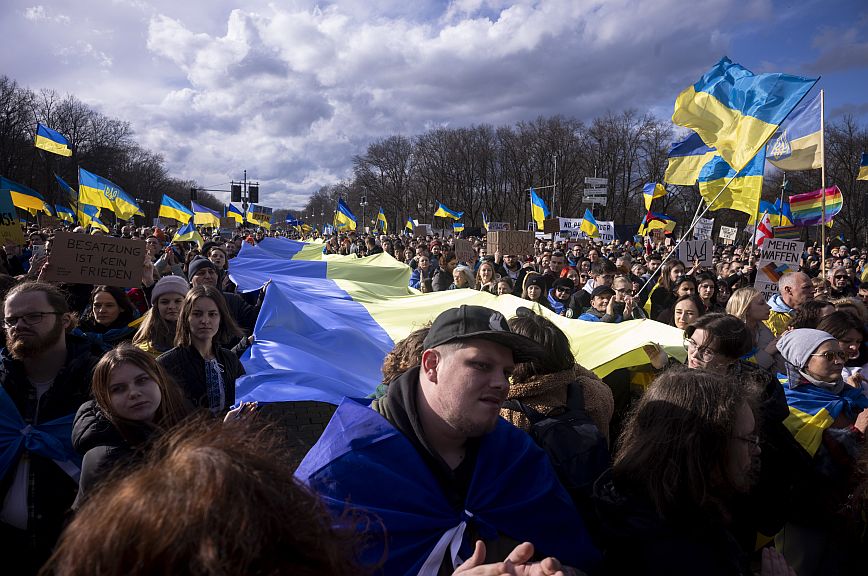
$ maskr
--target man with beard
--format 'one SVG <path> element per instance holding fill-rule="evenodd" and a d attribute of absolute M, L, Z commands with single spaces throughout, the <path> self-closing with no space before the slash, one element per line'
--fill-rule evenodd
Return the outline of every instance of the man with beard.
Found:
<path fill-rule="evenodd" d="M 3 498 L 0 513 L 0 554 L 16 567 L 11 573 L 34 573 L 47 558 L 61 531 L 65 516 L 77 494 L 78 465 L 70 443 L 73 416 L 82 403 L 88 400 L 91 373 L 97 359 L 91 356 L 87 339 L 67 334 L 74 322 L 63 293 L 52 285 L 36 282 L 25 282 L 14 287 L 8 292 L 3 305 L 7 347 L 0 352 L 0 453 L 8 456 L 0 459 L 0 494 Z"/>
<path fill-rule="evenodd" d="M 529 435 L 500 418 L 500 409 L 506 397 L 515 363 L 537 359 L 543 351 L 535 341 L 512 332 L 502 314 L 484 307 L 466 305 L 444 311 L 436 318 L 422 344 L 421 364 L 403 373 L 390 383 L 386 395 L 369 406 L 353 401 L 342 402 L 322 436 L 300 465 L 296 475 L 319 493 L 338 516 L 349 500 L 356 510 L 371 510 L 378 520 L 357 529 L 365 530 L 367 539 L 362 561 L 373 566 L 386 558 L 378 568 L 385 574 L 451 574 L 468 557 L 465 568 L 508 558 L 516 564 L 525 564 L 536 551 L 587 571 L 599 557 L 573 504 L 557 479 L 545 453 L 536 446 Z M 553 574 L 559 567 L 553 558 L 545 559 L 540 574 Z"/>

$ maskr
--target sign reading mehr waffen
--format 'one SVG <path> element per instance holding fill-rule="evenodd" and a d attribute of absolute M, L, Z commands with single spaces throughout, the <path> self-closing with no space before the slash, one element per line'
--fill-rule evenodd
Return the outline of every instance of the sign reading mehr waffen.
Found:
<path fill-rule="evenodd" d="M 99 235 L 95 236 L 79 233 L 57 232 L 54 238 L 50 260 L 50 265 L 46 270 L 47 280 L 66 283 L 101 284 L 122 287 L 137 287 L 141 285 L 145 245 L 144 240 L 125 239 Z"/>

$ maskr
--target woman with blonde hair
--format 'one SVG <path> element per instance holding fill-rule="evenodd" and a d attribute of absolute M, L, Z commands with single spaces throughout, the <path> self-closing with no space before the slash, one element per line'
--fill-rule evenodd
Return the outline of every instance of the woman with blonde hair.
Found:
<path fill-rule="evenodd" d="M 773 370 L 777 373 L 783 370 L 783 361 L 776 348 L 777 340 L 763 321 L 768 320 L 771 309 L 762 294 L 753 287 L 743 287 L 734 291 L 727 302 L 726 309 L 727 313 L 738 318 L 744 322 L 750 332 L 753 344 L 752 349 L 743 359 L 756 364 L 767 370 Z"/>
<path fill-rule="evenodd" d="M 172 275 L 161 278 L 154 286 L 151 297 L 152 308 L 143 316 L 142 322 L 132 341 L 134 345 L 149 353 L 155 358 L 173 347 L 177 321 L 186 294 L 190 287 L 185 278 Z"/>
<path fill-rule="evenodd" d="M 488 292 L 495 295 L 497 294 L 497 283 L 501 277 L 495 271 L 494 263 L 487 261 L 483 261 L 478 268 L 476 276 L 476 289 L 482 291 Z"/>

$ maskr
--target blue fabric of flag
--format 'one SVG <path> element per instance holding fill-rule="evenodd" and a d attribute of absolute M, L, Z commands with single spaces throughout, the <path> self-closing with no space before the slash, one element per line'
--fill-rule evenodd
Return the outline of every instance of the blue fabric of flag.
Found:
<path fill-rule="evenodd" d="M 804 384 L 792 387 L 786 374 L 777 374 L 784 388 L 790 413 L 784 424 L 797 440 L 811 455 L 815 454 L 821 443 L 823 431 L 830 426 L 842 413 L 850 419 L 855 421 L 857 414 L 868 407 L 868 400 L 859 389 L 846 386 L 840 394 L 835 394 L 812 384 Z"/>
<path fill-rule="evenodd" d="M 62 134 L 38 122 L 35 137 L 35 147 L 63 156 L 68 157 L 73 154 L 68 141 Z"/>
<path fill-rule="evenodd" d="M 321 495 L 335 515 L 340 515 L 347 504 L 373 513 L 381 522 L 373 522 L 365 528 L 372 534 L 371 543 L 362 553 L 364 563 L 373 567 L 381 557 L 388 538 L 388 556 L 383 568 L 384 575 L 436 574 L 443 555 L 433 557 L 425 571 L 423 565 L 444 537 L 452 536 L 460 546 L 460 557 L 469 558 L 474 545 L 465 536 L 463 528 L 472 524 L 484 538 L 493 538 L 499 533 L 519 542 L 531 541 L 540 556 L 556 556 L 562 563 L 587 571 L 596 566 L 600 557 L 569 497 L 559 482 L 546 455 L 527 434 L 500 418 L 493 432 L 482 437 L 472 482 L 462 509 L 456 510 L 446 498 L 433 475 L 409 440 L 381 416 L 365 404 L 349 399 L 341 404 L 321 437 L 299 466 L 296 476 Z"/>
<path fill-rule="evenodd" d="M 77 203 L 79 200 L 79 194 L 63 179 L 59 175 L 55 174 L 55 178 L 59 185 L 61 190 L 66 194 L 71 202 Z"/>
<path fill-rule="evenodd" d="M 767 159 L 778 168 L 788 171 L 817 169 L 822 167 L 821 143 L 822 135 L 821 103 L 820 94 L 818 93 L 812 98 L 807 98 L 794 108 L 790 114 L 774 134 L 767 145 Z"/>

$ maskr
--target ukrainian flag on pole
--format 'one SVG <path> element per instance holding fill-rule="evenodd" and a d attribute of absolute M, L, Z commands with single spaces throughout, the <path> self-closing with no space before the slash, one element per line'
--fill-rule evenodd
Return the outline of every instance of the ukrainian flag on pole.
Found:
<path fill-rule="evenodd" d="M 350 230 L 356 230 L 357 223 L 356 222 L 356 218 L 352 212 L 344 202 L 342 198 L 339 199 L 335 216 L 335 225 L 339 228 L 346 228 Z"/>
<path fill-rule="evenodd" d="M 380 207 L 377 218 L 378 226 L 381 222 L 383 233 L 388 233 L 388 225 L 387 220 L 382 207 Z"/>
<path fill-rule="evenodd" d="M 438 207 L 434 214 L 435 217 L 443 217 L 450 218 L 454 220 L 460 220 L 463 216 L 464 212 L 457 212 L 450 209 L 438 201 Z"/>
<path fill-rule="evenodd" d="M 405 225 L 405 229 L 409 229 L 407 230 L 413 231 L 418 223 L 415 219 L 408 217 L 408 219 Z"/>
<path fill-rule="evenodd" d="M 589 209 L 586 209 L 582 222 L 579 229 L 586 234 L 590 238 L 595 238 L 600 236 L 599 228 L 597 222 Z"/>
<path fill-rule="evenodd" d="M 482 211 L 482 216 L 483 226 L 486 231 L 486 233 L 489 229 L 489 221 L 485 213 L 483 212 Z"/>
<path fill-rule="evenodd" d="M 530 191 L 532 219 L 536 222 L 538 230 L 542 230 L 544 224 L 544 220 L 550 216 L 550 212 L 547 206 L 541 197 L 531 187 Z"/>
<path fill-rule="evenodd" d="M 244 216 L 243 211 L 234 205 L 230 203 L 225 210 L 226 216 L 235 219 L 237 224 L 242 224 L 244 221 Z"/>
<path fill-rule="evenodd" d="M 643 188 L 643 194 L 646 210 L 650 210 L 653 199 L 659 198 L 665 196 L 667 192 L 664 186 L 659 183 L 647 183 Z"/>
<path fill-rule="evenodd" d="M 39 123 L 38 122 L 35 138 L 35 146 L 46 151 L 63 156 L 68 157 L 73 154 L 68 141 L 65 137 L 58 132 Z"/>
<path fill-rule="evenodd" d="M 189 222 L 194 215 L 192 211 L 170 197 L 164 194 L 163 194 L 158 214 L 159 217 L 173 219 L 183 224 Z"/>
<path fill-rule="evenodd" d="M 728 208 L 744 212 L 750 215 L 754 215 L 758 206 L 762 189 L 765 159 L 765 149 L 763 148 L 756 155 L 737 175 L 735 170 L 719 155 L 714 157 L 702 170 L 699 177 L 699 189 L 700 193 L 707 203 L 714 201 L 709 210 Z M 719 197 L 717 196 L 730 180 L 733 180 Z"/>
<path fill-rule="evenodd" d="M 823 136 L 821 129 L 821 110 L 820 93 L 811 99 L 803 101 L 796 107 L 774 135 L 767 146 L 766 152 L 767 158 L 772 164 L 781 169 L 787 171 L 818 169 L 822 167 L 821 143 Z"/>
<path fill-rule="evenodd" d="M 668 155 L 668 162 L 663 181 L 674 185 L 691 186 L 696 183 L 702 169 L 716 154 L 715 148 L 707 146 L 696 132 L 691 132 L 688 137 L 672 146 Z"/>
<path fill-rule="evenodd" d="M 706 145 L 715 147 L 722 158 L 738 172 L 745 167 L 772 136 L 784 120 L 816 83 L 817 79 L 777 73 L 757 75 L 724 57 L 695 83 L 683 91 L 676 100 L 672 120 L 675 124 L 692 129 L 698 133 Z"/>
<path fill-rule="evenodd" d="M 29 211 L 32 215 L 37 211 L 41 211 L 48 215 L 53 215 L 51 208 L 40 193 L 24 185 L 4 177 L 0 176 L 0 189 L 8 189 L 14 206 L 21 209 Z"/>
<path fill-rule="evenodd" d="M 857 178 L 857 180 L 868 180 L 868 153 L 863 152 L 861 156 L 860 167 Z"/>
<path fill-rule="evenodd" d="M 194 224 L 215 227 L 219 227 L 220 223 L 220 214 L 217 212 L 195 202 L 191 201 L 191 206 L 194 216 Z"/>
<path fill-rule="evenodd" d="M 455 221 L 453 224 L 453 231 L 456 235 L 457 234 L 461 232 L 465 229 L 464 223 Z"/>
<path fill-rule="evenodd" d="M 195 241 L 198 245 L 201 248 L 204 243 L 204 240 L 197 230 L 192 221 L 190 221 L 178 229 L 171 242 L 176 242 L 185 241 L 190 242 Z"/>
<path fill-rule="evenodd" d="M 107 179 L 79 168 L 79 201 L 85 204 L 109 209 L 115 213 L 120 220 L 129 220 L 135 215 L 144 215 L 135 201 L 121 188 Z"/>
<path fill-rule="evenodd" d="M 59 204 L 55 204 L 55 213 L 58 218 L 63 221 L 71 223 L 75 222 L 75 213 L 72 209 L 65 206 Z"/>

